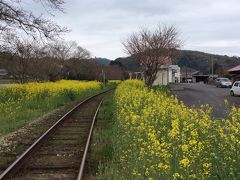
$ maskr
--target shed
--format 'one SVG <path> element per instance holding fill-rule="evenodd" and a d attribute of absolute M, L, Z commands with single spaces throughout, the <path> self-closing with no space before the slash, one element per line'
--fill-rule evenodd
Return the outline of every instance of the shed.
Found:
<path fill-rule="evenodd" d="M 157 73 L 155 81 L 154 81 L 153 85 L 166 85 L 170 83 L 179 83 L 180 81 L 180 67 L 177 65 L 161 65 Z"/>
<path fill-rule="evenodd" d="M 194 83 L 199 82 L 207 83 L 208 81 L 209 75 L 203 74 L 202 72 L 198 71 L 192 74 L 193 82 L 196 82 Z"/>
<path fill-rule="evenodd" d="M 228 72 L 231 77 L 232 82 L 237 81 L 235 80 L 240 80 L 240 65 L 236 66 L 228 70 Z"/>

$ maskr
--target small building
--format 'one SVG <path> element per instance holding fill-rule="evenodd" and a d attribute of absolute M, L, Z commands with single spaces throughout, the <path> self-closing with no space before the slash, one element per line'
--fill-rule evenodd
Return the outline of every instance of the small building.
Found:
<path fill-rule="evenodd" d="M 239 80 L 240 80 L 240 65 L 236 66 L 228 70 L 227 70 L 230 76 L 231 81 L 233 82 Z"/>
<path fill-rule="evenodd" d="M 200 82 L 207 83 L 209 78 L 209 75 L 203 74 L 202 72 L 198 71 L 196 73 L 195 71 L 192 75 L 192 82 L 196 83 Z"/>
<path fill-rule="evenodd" d="M 184 66 L 185 67 L 181 67 L 181 82 L 193 82 L 193 77 L 192 75 L 200 71 L 198 71 L 198 70 Z"/>
<path fill-rule="evenodd" d="M 154 85 L 168 85 L 170 83 L 180 83 L 180 67 L 177 65 L 161 65 L 157 73 L 156 78 L 153 84 Z"/>
<path fill-rule="evenodd" d="M 0 69 L 0 78 L 6 78 L 8 75 L 8 73 L 6 69 Z"/>
<path fill-rule="evenodd" d="M 137 72 L 128 72 L 129 78 L 130 79 L 136 79 L 143 80 L 144 78 L 143 72 L 139 72 L 141 71 Z"/>
<path fill-rule="evenodd" d="M 209 75 L 208 74 L 204 74 L 204 73 L 195 69 L 187 67 L 182 67 L 181 70 L 181 82 L 191 82 L 195 83 L 202 82 L 207 83 L 209 78 Z"/>

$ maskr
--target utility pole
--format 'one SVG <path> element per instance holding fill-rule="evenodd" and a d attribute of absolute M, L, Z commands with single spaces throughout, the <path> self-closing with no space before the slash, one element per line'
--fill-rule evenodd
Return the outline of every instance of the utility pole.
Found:
<path fill-rule="evenodd" d="M 186 69 L 186 73 L 185 82 L 187 82 L 188 77 L 187 70 L 187 66 Z"/>
<path fill-rule="evenodd" d="M 105 86 L 105 73 L 103 69 L 103 65 L 101 66 L 102 72 L 102 76 L 103 80 L 102 78 L 104 86 Z"/>
<path fill-rule="evenodd" d="M 210 58 L 212 67 L 212 80 L 214 75 L 213 63 L 213 59 L 210 54 Z"/>
<path fill-rule="evenodd" d="M 210 60 L 207 60 L 209 71 L 209 77 L 211 73 L 211 69 Z M 211 59 L 211 56 L 210 57 Z"/>

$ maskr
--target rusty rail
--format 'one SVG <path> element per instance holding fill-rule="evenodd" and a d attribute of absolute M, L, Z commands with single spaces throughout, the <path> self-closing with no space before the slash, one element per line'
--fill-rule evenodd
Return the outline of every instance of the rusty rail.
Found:
<path fill-rule="evenodd" d="M 93 119 L 89 133 L 88 137 L 84 151 L 83 157 L 82 158 L 79 172 L 77 180 L 82 180 L 84 171 L 85 164 L 88 150 L 90 145 L 91 138 L 92 136 L 93 130 L 95 123 L 98 113 L 103 101 L 103 99 L 102 99 L 98 106 L 98 107 L 93 118 Z"/>
<path fill-rule="evenodd" d="M 87 102 L 96 97 L 103 94 L 108 92 L 114 89 L 115 88 L 113 88 L 106 91 L 101 92 L 85 99 L 74 107 L 63 116 L 53 125 L 45 132 L 23 153 L 0 175 L 0 180 L 12 178 L 18 171 L 26 162 L 37 149 L 43 140 L 55 132 L 55 131 L 63 121 L 64 120 L 75 110 Z M 89 147 L 94 125 L 100 108 L 102 103 L 103 99 L 102 99 L 98 106 L 94 116 L 92 122 L 90 130 L 86 144 L 79 171 L 78 178 L 79 179 L 81 180 L 83 176 L 84 167 L 86 159 L 87 152 Z"/>

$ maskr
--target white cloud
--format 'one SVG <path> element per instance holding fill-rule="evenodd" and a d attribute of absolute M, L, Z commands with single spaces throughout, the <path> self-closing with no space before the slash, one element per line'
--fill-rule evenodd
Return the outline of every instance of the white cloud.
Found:
<path fill-rule="evenodd" d="M 174 24 L 181 32 L 181 37 L 185 43 L 184 49 L 195 49 L 201 51 L 232 55 L 240 54 L 240 49 L 239 45 L 240 39 L 240 35 L 239 31 L 240 27 L 240 0 L 203 0 L 199 1 L 193 0 L 120 0 L 66 0 L 65 8 L 66 14 L 58 13 L 55 19 L 59 24 L 69 27 L 72 31 L 64 37 L 69 40 L 76 40 L 82 46 L 90 50 L 94 55 L 114 59 L 120 56 L 126 56 L 123 51 L 123 47 L 121 44 L 121 40 L 126 38 L 129 34 L 136 31 L 139 27 L 144 26 L 153 27 L 159 23 Z"/>

